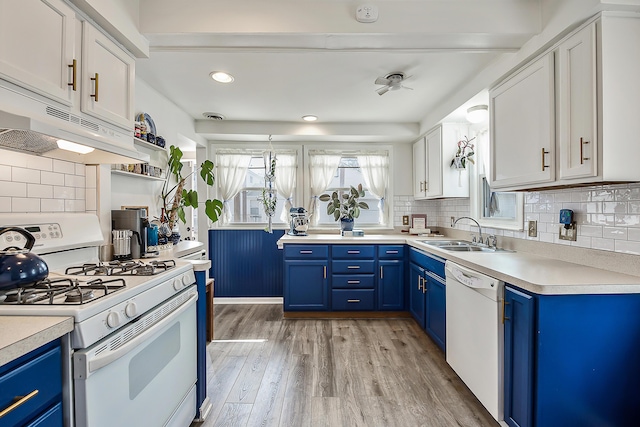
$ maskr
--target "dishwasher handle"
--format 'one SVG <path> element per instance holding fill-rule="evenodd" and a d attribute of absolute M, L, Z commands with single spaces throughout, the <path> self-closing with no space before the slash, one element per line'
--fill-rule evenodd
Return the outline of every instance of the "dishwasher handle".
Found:
<path fill-rule="evenodd" d="M 468 287 L 476 289 L 487 289 L 496 290 L 498 287 L 499 281 L 493 278 L 447 261 L 445 269 L 447 278 L 451 278 Z"/>

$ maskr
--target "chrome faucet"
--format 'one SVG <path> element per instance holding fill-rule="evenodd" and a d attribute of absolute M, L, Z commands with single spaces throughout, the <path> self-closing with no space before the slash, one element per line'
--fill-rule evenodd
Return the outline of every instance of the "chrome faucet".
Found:
<path fill-rule="evenodd" d="M 469 219 L 469 220 L 474 222 L 478 228 L 479 238 L 479 243 L 482 244 L 483 244 L 483 240 L 481 227 L 477 220 L 474 219 L 470 217 L 465 216 L 457 218 L 454 222 L 453 224 L 454 228 L 455 226 L 459 220 L 464 219 Z"/>

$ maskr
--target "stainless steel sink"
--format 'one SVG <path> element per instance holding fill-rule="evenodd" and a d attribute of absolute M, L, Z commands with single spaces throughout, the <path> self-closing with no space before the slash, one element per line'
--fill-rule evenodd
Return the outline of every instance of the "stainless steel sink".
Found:
<path fill-rule="evenodd" d="M 456 252 L 487 252 L 491 253 L 502 252 L 513 252 L 513 251 L 504 249 L 488 247 L 489 246 L 482 246 L 472 242 L 461 240 L 420 240 L 420 242 L 426 245 L 433 246 L 444 250 Z"/>

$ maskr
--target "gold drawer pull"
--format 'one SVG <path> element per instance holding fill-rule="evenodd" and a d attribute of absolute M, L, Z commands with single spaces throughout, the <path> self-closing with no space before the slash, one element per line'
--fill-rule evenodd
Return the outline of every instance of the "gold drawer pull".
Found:
<path fill-rule="evenodd" d="M 360 266 L 349 266 L 346 268 L 351 269 L 360 269 Z"/>
<path fill-rule="evenodd" d="M 359 284 L 360 282 L 360 280 L 348 280 L 347 283 L 350 284 Z"/>
<path fill-rule="evenodd" d="M 94 94 L 91 94 L 90 97 L 93 97 L 96 103 L 99 99 L 98 95 L 99 93 L 99 74 L 97 73 L 95 73 L 95 77 L 89 79 L 95 82 L 95 87 Z"/>
<path fill-rule="evenodd" d="M 347 302 L 350 303 L 358 303 L 361 301 L 358 299 L 348 299 Z"/>
<path fill-rule="evenodd" d="M 67 86 L 72 86 L 72 90 L 75 91 L 77 90 L 77 60 L 73 58 L 72 64 L 68 65 L 68 67 L 72 69 L 72 82 L 67 84 L 69 85 Z"/>
<path fill-rule="evenodd" d="M 16 399 L 19 399 L 18 400 L 0 412 L 0 418 L 1 418 L 8 414 L 29 400 L 37 395 L 39 391 L 37 389 L 24 396 L 17 396 Z"/>

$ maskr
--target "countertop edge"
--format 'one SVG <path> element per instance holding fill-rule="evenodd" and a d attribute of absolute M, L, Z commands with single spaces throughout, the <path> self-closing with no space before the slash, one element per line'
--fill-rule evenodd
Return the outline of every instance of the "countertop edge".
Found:
<path fill-rule="evenodd" d="M 74 327 L 73 317 L 65 316 L 0 316 L 0 328 L 3 332 L 4 337 L 0 339 L 0 366 L 12 361 L 72 331 Z M 11 337 L 5 343 L 7 331 L 14 326 L 18 324 L 22 326 L 22 330 L 32 329 L 27 332 L 19 334 L 15 337 Z M 31 327 L 23 327 L 28 322 L 32 322 Z"/>

